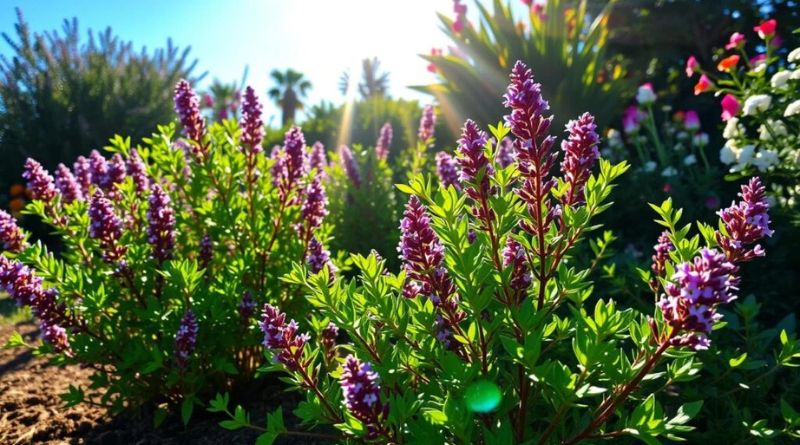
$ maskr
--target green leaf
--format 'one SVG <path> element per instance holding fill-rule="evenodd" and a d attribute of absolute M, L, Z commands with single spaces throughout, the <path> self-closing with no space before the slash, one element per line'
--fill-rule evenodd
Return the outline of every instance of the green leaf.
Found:
<path fill-rule="evenodd" d="M 747 352 L 743 352 L 739 357 L 729 359 L 729 364 L 731 368 L 736 368 L 740 366 L 746 360 L 747 356 Z"/>
<path fill-rule="evenodd" d="M 270 445 L 276 440 L 279 435 L 278 433 L 270 432 L 265 432 L 257 437 L 256 441 L 256 445 Z"/>
<path fill-rule="evenodd" d="M 283 433 L 287 431 L 287 430 L 284 424 L 282 409 L 280 406 L 279 408 L 272 412 L 267 415 L 267 431 L 277 433 Z"/>
<path fill-rule="evenodd" d="M 4 345 L 3 349 L 8 349 L 20 347 L 32 347 L 25 342 L 22 336 L 19 332 L 15 331 L 10 335 L 7 341 Z"/>
<path fill-rule="evenodd" d="M 189 396 L 182 401 L 181 408 L 181 416 L 184 426 L 188 425 L 188 423 L 191 418 L 193 412 L 194 406 L 194 396 Z"/>

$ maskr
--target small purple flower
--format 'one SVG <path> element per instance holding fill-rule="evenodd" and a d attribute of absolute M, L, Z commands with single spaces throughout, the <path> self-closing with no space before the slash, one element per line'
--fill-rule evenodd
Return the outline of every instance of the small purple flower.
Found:
<path fill-rule="evenodd" d="M 505 116 L 505 120 L 514 135 L 523 140 L 529 140 L 537 139 L 542 135 L 547 134 L 552 118 L 546 118 L 542 115 L 549 110 L 549 103 L 542 97 L 540 84 L 535 83 L 532 72 L 522 61 L 517 61 L 514 66 L 510 75 L 511 81 L 504 96 L 505 100 L 504 106 L 511 109 L 511 114 Z"/>
<path fill-rule="evenodd" d="M 199 328 L 197 320 L 195 316 L 191 310 L 187 310 L 182 318 L 177 332 L 175 336 L 175 349 L 176 361 L 179 367 L 184 368 L 188 363 L 189 358 L 195 350 Z"/>
<path fill-rule="evenodd" d="M 756 243 L 763 238 L 772 236 L 773 230 L 769 228 L 770 220 L 768 212 L 769 206 L 766 196 L 766 191 L 759 177 L 752 177 L 748 184 L 742 185 L 739 196 L 743 199 L 737 203 L 732 203 L 731 206 L 718 212 L 724 226 L 726 234 L 717 231 L 716 237 L 721 249 L 726 253 L 731 262 L 742 262 L 751 260 L 756 257 L 764 256 L 765 252 L 761 245 Z M 748 247 L 755 244 L 753 248 Z"/>
<path fill-rule="evenodd" d="M 328 200 L 325 189 L 320 180 L 319 176 L 315 176 L 311 183 L 307 186 L 304 195 L 304 201 L 301 207 L 301 215 L 306 227 L 309 232 L 321 226 L 324 219 L 329 213 L 327 209 Z"/>
<path fill-rule="evenodd" d="M 117 186 L 125 181 L 127 173 L 127 167 L 124 160 L 120 154 L 115 154 L 107 164 L 108 167 L 105 175 L 102 177 L 100 186 L 109 198 L 115 200 L 119 199 L 121 196 Z"/>
<path fill-rule="evenodd" d="M 240 302 L 238 308 L 239 316 L 243 323 L 248 323 L 251 318 L 255 312 L 256 304 L 252 296 L 252 293 L 247 289 L 243 294 Z"/>
<path fill-rule="evenodd" d="M 176 222 L 174 212 L 171 206 L 171 201 L 169 196 L 159 184 L 153 184 L 151 188 L 151 194 L 149 198 L 149 207 L 147 212 L 148 230 L 147 229 L 148 241 L 153 249 L 153 256 L 159 264 L 171 257 L 175 241 L 175 226 Z"/>
<path fill-rule="evenodd" d="M 43 319 L 40 323 L 41 338 L 52 346 L 56 352 L 70 351 L 70 343 L 67 335 L 67 331 L 62 327 L 56 324 L 51 323 Z"/>
<path fill-rule="evenodd" d="M 653 264 L 651 266 L 651 270 L 654 275 L 650 283 L 651 288 L 653 291 L 657 291 L 659 286 L 658 277 L 664 277 L 666 270 L 666 264 L 670 257 L 670 252 L 674 250 L 674 247 L 669 237 L 669 231 L 664 231 L 659 237 L 654 248 L 655 253 L 652 257 Z"/>
<path fill-rule="evenodd" d="M 147 176 L 146 169 L 146 165 L 136 149 L 131 149 L 127 163 L 127 173 L 132 177 L 137 194 L 142 195 L 148 191 L 150 187 L 150 182 Z"/>
<path fill-rule="evenodd" d="M 345 145 L 341 145 L 338 151 L 341 164 L 352 184 L 357 188 L 359 188 L 361 184 L 361 174 L 359 166 L 354 157 L 352 152 L 349 147 Z"/>
<path fill-rule="evenodd" d="M 96 150 L 91 150 L 89 161 L 90 164 L 91 172 L 90 176 L 93 184 L 102 188 L 102 184 L 108 173 L 109 166 L 107 160 Z"/>
<path fill-rule="evenodd" d="M 473 244 L 476 240 L 477 238 L 477 234 L 475 230 L 473 229 L 469 229 L 467 235 L 468 242 L 469 244 Z"/>
<path fill-rule="evenodd" d="M 282 181 L 286 174 L 285 173 L 286 162 L 284 153 L 281 147 L 276 145 L 272 149 L 270 155 L 270 159 L 273 163 L 270 172 L 273 186 L 281 188 Z M 280 193 L 283 193 L 282 188 Z"/>
<path fill-rule="evenodd" d="M 73 166 L 74 175 L 81 188 L 81 190 L 84 196 L 89 196 L 92 182 L 92 166 L 90 160 L 83 156 L 79 156 Z"/>
<path fill-rule="evenodd" d="M 15 218 L 3 210 L 0 210 L 0 241 L 4 250 L 14 253 L 18 253 L 28 246 L 25 234 L 19 227 Z"/>
<path fill-rule="evenodd" d="M 115 213 L 111 201 L 106 198 L 100 190 L 97 190 L 91 200 L 88 212 L 90 222 L 89 231 L 89 236 L 93 239 L 98 240 L 103 251 L 103 257 L 106 262 L 112 263 L 120 259 L 126 253 L 126 248 L 122 246 L 118 242 L 122 235 L 122 223 Z"/>
<path fill-rule="evenodd" d="M 498 150 L 496 154 L 496 161 L 503 169 L 515 162 L 516 158 L 513 146 L 512 140 L 508 137 L 504 137 L 500 142 Z"/>
<path fill-rule="evenodd" d="M 281 166 L 279 166 L 281 194 L 285 199 L 299 184 L 299 179 L 303 177 L 306 173 L 305 169 L 306 165 L 305 140 L 302 131 L 297 127 L 293 127 L 286 132 L 282 154 Z"/>
<path fill-rule="evenodd" d="M 207 271 L 213 259 L 213 242 L 209 234 L 205 233 L 200 242 L 199 249 L 199 255 L 198 253 L 200 267 Z"/>
<path fill-rule="evenodd" d="M 174 91 L 174 98 L 175 110 L 179 116 L 180 121 L 183 127 L 184 133 L 188 139 L 200 143 L 205 133 L 205 123 L 200 113 L 199 100 L 188 81 L 181 79 L 177 84 Z"/>
<path fill-rule="evenodd" d="M 309 171 L 316 169 L 316 175 L 324 179 L 326 177 L 325 170 L 328 164 L 327 160 L 324 145 L 318 141 L 313 144 L 309 157 Z"/>
<path fill-rule="evenodd" d="M 310 338 L 307 334 L 303 334 L 297 335 L 298 325 L 293 319 L 287 325 L 285 322 L 286 318 L 286 314 L 281 312 L 278 308 L 269 304 L 265 304 L 262 315 L 262 321 L 258 323 L 260 328 L 264 334 L 264 339 L 263 343 L 265 347 L 273 350 L 273 359 L 277 362 L 284 364 L 291 371 L 295 371 L 301 368 L 303 359 L 304 346 Z"/>
<path fill-rule="evenodd" d="M 27 182 L 27 187 L 30 191 L 33 199 L 49 202 L 53 200 L 58 193 L 54 184 L 54 179 L 38 162 L 31 158 L 27 158 L 22 176 Z"/>
<path fill-rule="evenodd" d="M 371 364 L 367 362 L 362 363 L 356 357 L 351 354 L 345 360 L 340 378 L 340 382 L 344 397 L 344 402 L 349 412 L 366 426 L 368 438 L 376 438 L 382 429 L 381 423 L 388 414 L 389 407 L 381 402 L 379 380 L 378 374 L 372 370 Z"/>
<path fill-rule="evenodd" d="M 436 121 L 436 117 L 434 109 L 432 105 L 426 105 L 423 109 L 419 125 L 418 136 L 419 141 L 427 144 L 434 134 L 434 130 Z"/>
<path fill-rule="evenodd" d="M 329 271 L 332 276 L 335 271 L 335 267 L 330 262 L 330 254 L 319 241 L 315 236 L 312 236 L 309 241 L 306 256 L 306 261 L 309 267 L 310 272 L 314 274 L 318 273 L 327 265 Z"/>
<path fill-rule="evenodd" d="M 264 135 L 264 124 L 262 120 L 262 113 L 263 107 L 259 102 L 254 89 L 248 85 L 245 91 L 242 107 L 242 112 L 241 125 L 242 133 L 240 139 L 244 149 L 249 148 L 253 154 L 259 153 L 263 151 L 261 145 Z"/>
<path fill-rule="evenodd" d="M 562 198 L 563 205 L 567 206 L 578 205 L 584 203 L 584 188 L 591 172 L 591 168 L 600 157 L 598 147 L 599 139 L 594 118 L 590 113 L 584 113 L 576 120 L 572 120 L 566 125 L 566 129 L 569 134 L 568 138 L 562 142 L 561 147 L 565 154 L 564 158 L 561 164 L 561 169 L 564 176 L 564 180 L 568 185 L 568 191 Z"/>
<path fill-rule="evenodd" d="M 739 279 L 735 276 L 736 266 L 729 261 L 725 254 L 713 249 L 704 248 L 693 261 L 678 264 L 670 281 L 665 287 L 666 294 L 658 303 L 665 320 L 679 335 L 672 336 L 671 345 L 679 347 L 684 346 L 699 350 L 708 348 L 710 341 L 707 336 L 711 331 L 715 322 L 723 317 L 715 311 L 718 305 L 728 303 L 736 299 L 735 293 Z"/>
<path fill-rule="evenodd" d="M 511 289 L 524 296 L 524 292 L 529 288 L 532 282 L 532 277 L 529 269 L 525 251 L 519 242 L 508 236 L 506 244 L 503 250 L 503 267 L 513 266 L 510 284 Z"/>
<path fill-rule="evenodd" d="M 393 129 L 390 123 L 386 122 L 380 129 L 379 137 L 376 143 L 375 150 L 376 155 L 378 159 L 385 160 L 388 158 L 391 144 L 393 136 Z"/>
<path fill-rule="evenodd" d="M 338 337 L 339 329 L 333 322 L 329 322 L 329 324 L 322 331 L 320 337 L 320 342 L 325 352 L 326 359 L 330 362 L 335 358 L 335 349 L 337 337 Z"/>
<path fill-rule="evenodd" d="M 84 198 L 80 185 L 70 170 L 61 162 L 56 169 L 55 178 L 55 185 L 61 194 L 64 202 L 68 204 L 78 200 L 83 200 Z"/>
<path fill-rule="evenodd" d="M 471 120 L 467 120 L 464 125 L 461 137 L 458 142 L 458 163 L 460 167 L 459 179 L 465 185 L 467 195 L 475 200 L 487 199 L 491 191 L 489 177 L 495 173 L 484 152 L 484 147 L 487 141 L 487 135 L 479 129 L 476 123 Z"/>
<path fill-rule="evenodd" d="M 461 185 L 459 181 L 459 176 L 457 168 L 457 162 L 451 155 L 443 151 L 439 151 L 436 156 L 436 161 L 437 173 L 442 187 L 453 186 L 459 191 L 461 190 Z"/>

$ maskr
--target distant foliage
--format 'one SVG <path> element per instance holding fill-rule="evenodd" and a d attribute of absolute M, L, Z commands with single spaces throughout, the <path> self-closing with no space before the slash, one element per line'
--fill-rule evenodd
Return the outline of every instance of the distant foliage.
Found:
<path fill-rule="evenodd" d="M 70 162 L 77 156 L 102 147 L 116 132 L 123 132 L 137 141 L 153 132 L 157 124 L 168 122 L 173 119 L 170 91 L 180 78 L 190 78 L 196 62 L 189 60 L 189 48 L 180 50 L 168 40 L 166 48 L 151 52 L 135 50 L 132 43 L 121 41 L 109 28 L 99 33 L 89 32 L 87 39 L 81 36 L 77 19 L 65 20 L 61 31 L 33 33 L 18 9 L 14 35 L 2 34 L 10 49 L 10 57 L 0 57 L 0 152 L 4 157 L 0 170 L 0 193 L 4 193 L 11 182 L 17 182 L 26 156 L 35 157 L 48 168 L 54 168 L 58 162 Z"/>

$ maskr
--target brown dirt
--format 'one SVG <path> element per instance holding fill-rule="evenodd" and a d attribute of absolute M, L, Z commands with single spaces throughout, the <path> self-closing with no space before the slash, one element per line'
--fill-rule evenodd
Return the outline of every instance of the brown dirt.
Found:
<path fill-rule="evenodd" d="M 88 385 L 91 370 L 72 365 L 61 368 L 48 364 L 46 359 L 34 356 L 30 351 L 18 348 L 9 350 L 0 349 L 0 444 L 134 444 L 138 445 L 159 444 L 216 444 L 235 445 L 253 444 L 258 433 L 242 430 L 233 432 L 222 429 L 218 424 L 222 417 L 198 410 L 187 429 L 177 419 L 169 419 L 158 429 L 153 428 L 152 416 L 146 413 L 129 413 L 112 418 L 101 408 L 85 405 L 66 408 L 58 396 L 71 385 Z M 297 401 L 297 395 L 278 393 L 279 388 L 271 387 L 258 390 L 251 403 L 243 403 L 251 412 L 252 423 L 261 424 L 266 413 L 282 403 L 287 425 L 291 428 L 294 420 L 288 415 Z M 0 324 L 0 345 L 5 344 L 12 331 L 17 330 L 30 342 L 35 342 L 38 334 L 35 324 L 21 323 L 14 326 Z M 316 444 L 331 443 L 304 440 L 302 442 L 282 436 L 275 444 Z"/>

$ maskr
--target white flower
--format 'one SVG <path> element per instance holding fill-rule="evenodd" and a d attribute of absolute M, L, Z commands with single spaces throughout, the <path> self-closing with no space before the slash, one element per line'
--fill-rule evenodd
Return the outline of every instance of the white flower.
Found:
<path fill-rule="evenodd" d="M 693 154 L 689 154 L 683 159 L 683 163 L 685 166 L 689 166 L 693 165 L 697 163 L 697 159 L 695 155 Z"/>
<path fill-rule="evenodd" d="M 788 156 L 789 161 L 796 165 L 800 166 L 800 148 L 796 148 L 792 150 Z"/>
<path fill-rule="evenodd" d="M 791 73 L 790 79 L 795 80 L 800 80 L 800 68 L 799 68 L 795 70 Z"/>
<path fill-rule="evenodd" d="M 643 168 L 645 172 L 653 172 L 657 167 L 657 165 L 655 161 L 648 161 L 644 164 Z"/>
<path fill-rule="evenodd" d="M 762 140 L 771 140 L 773 135 L 779 137 L 788 135 L 787 129 L 784 123 L 780 120 L 776 120 L 768 119 L 766 124 L 762 124 L 758 129 L 759 133 L 759 138 Z"/>
<path fill-rule="evenodd" d="M 800 47 L 796 48 L 790 52 L 786 60 L 790 63 L 800 62 Z"/>
<path fill-rule="evenodd" d="M 755 147 L 752 145 L 747 145 L 738 150 L 736 155 L 738 164 L 746 165 L 752 161 L 754 156 L 755 151 Z"/>
<path fill-rule="evenodd" d="M 708 145 L 709 141 L 709 136 L 707 133 L 701 132 L 699 133 L 698 133 L 694 136 L 692 141 L 693 145 L 701 147 Z"/>
<path fill-rule="evenodd" d="M 788 105 L 785 110 L 784 115 L 786 117 L 798 114 L 800 114 L 800 100 L 796 100 Z"/>
<path fill-rule="evenodd" d="M 751 70 L 752 73 L 759 74 L 760 74 L 766 71 L 767 65 L 766 61 L 761 60 L 763 61 L 756 62 L 755 68 Z"/>
<path fill-rule="evenodd" d="M 762 172 L 767 171 L 771 167 L 779 163 L 779 158 L 777 152 L 769 150 L 761 150 L 756 154 L 755 158 L 752 163 Z"/>
<path fill-rule="evenodd" d="M 738 150 L 730 140 L 720 149 L 720 161 L 724 164 L 728 165 L 732 164 L 736 162 L 737 154 Z"/>
<path fill-rule="evenodd" d="M 639 87 L 637 92 L 636 99 L 639 104 L 646 105 L 654 103 L 656 100 L 656 96 L 650 84 L 644 84 Z"/>
<path fill-rule="evenodd" d="M 747 98 L 744 103 L 743 108 L 743 115 L 747 116 L 756 114 L 765 111 L 770 107 L 771 103 L 771 96 L 763 94 L 759 94 Z"/>
<path fill-rule="evenodd" d="M 617 130 L 612 128 L 608 130 L 607 135 L 608 145 L 613 148 L 622 146 L 623 144 L 621 133 Z"/>
<path fill-rule="evenodd" d="M 661 176 L 666 177 L 670 177 L 674 176 L 678 173 L 676 168 L 669 166 L 662 171 Z"/>
<path fill-rule="evenodd" d="M 723 131 L 723 137 L 726 139 L 730 139 L 735 137 L 743 132 L 743 127 L 739 126 L 739 122 L 738 118 L 733 117 L 727 121 L 726 125 Z"/>
<path fill-rule="evenodd" d="M 793 72 L 785 70 L 783 70 L 774 74 L 771 79 L 770 83 L 773 88 L 777 89 L 782 88 L 786 86 Z"/>

